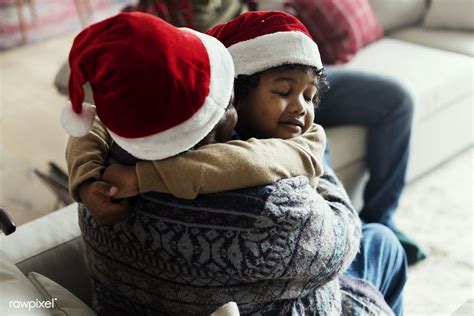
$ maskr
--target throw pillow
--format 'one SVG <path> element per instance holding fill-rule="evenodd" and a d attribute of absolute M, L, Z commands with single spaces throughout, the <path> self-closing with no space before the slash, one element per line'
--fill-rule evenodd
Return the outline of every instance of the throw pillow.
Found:
<path fill-rule="evenodd" d="M 474 1 L 470 0 L 432 0 L 424 21 L 424 27 L 444 28 L 457 29 L 474 30 L 474 20 L 473 16 L 474 8 Z"/>
<path fill-rule="evenodd" d="M 73 294 L 55 282 L 40 274 L 33 272 L 29 272 L 28 278 L 35 288 L 41 295 L 45 301 L 54 302 L 50 311 L 53 316 L 66 315 L 74 315 L 91 316 L 96 315 L 89 307 Z"/>
<path fill-rule="evenodd" d="M 319 47 L 323 63 L 328 64 L 339 64 L 347 62 L 354 57 L 357 52 L 363 47 L 369 44 L 383 36 L 383 31 L 368 1 L 369 0 L 295 0 L 285 4 L 289 12 L 296 15 L 307 27 Z"/>
<path fill-rule="evenodd" d="M 35 304 L 42 299 L 42 297 L 25 276 L 2 250 L 0 250 L 0 315 L 50 315 L 49 310 L 40 307 Z M 8 241 L 3 242 L 8 243 Z"/>

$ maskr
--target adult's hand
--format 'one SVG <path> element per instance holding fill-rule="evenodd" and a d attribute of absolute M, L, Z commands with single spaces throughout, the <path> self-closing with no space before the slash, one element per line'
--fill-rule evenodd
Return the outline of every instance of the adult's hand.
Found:
<path fill-rule="evenodd" d="M 100 225 L 113 225 L 121 222 L 127 218 L 129 214 L 128 204 L 128 200 L 113 200 L 112 197 L 116 192 L 117 188 L 103 181 L 94 181 L 90 182 L 86 182 L 80 185 L 79 190 L 79 196 L 95 220 Z"/>
<path fill-rule="evenodd" d="M 139 194 L 139 186 L 138 177 L 135 170 L 135 166 L 131 166 L 118 164 L 114 164 L 108 167 L 107 167 L 103 175 L 102 180 L 108 183 L 117 188 L 117 191 L 111 196 L 115 199 L 121 199 L 126 198 L 133 197 Z"/>

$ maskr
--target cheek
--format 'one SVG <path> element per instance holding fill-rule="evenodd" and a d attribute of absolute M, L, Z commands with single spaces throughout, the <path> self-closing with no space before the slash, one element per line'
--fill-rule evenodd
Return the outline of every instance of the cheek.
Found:
<path fill-rule="evenodd" d="M 311 105 L 308 111 L 308 115 L 310 122 L 313 122 L 315 117 L 315 110 L 313 105 Z"/>
<path fill-rule="evenodd" d="M 308 108 L 307 113 L 305 118 L 305 122 L 308 127 L 308 129 L 312 122 L 313 123 L 315 117 L 315 113 L 314 106 L 310 105 Z"/>
<path fill-rule="evenodd" d="M 229 128 L 233 130 L 234 129 L 236 125 L 238 120 L 238 116 L 237 112 L 235 108 L 232 108 L 229 112 L 228 114 L 229 116 L 228 122 Z"/>

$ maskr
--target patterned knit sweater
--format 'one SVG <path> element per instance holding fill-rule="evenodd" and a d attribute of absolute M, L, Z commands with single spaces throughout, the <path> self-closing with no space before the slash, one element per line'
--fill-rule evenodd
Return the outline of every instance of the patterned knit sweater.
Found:
<path fill-rule="evenodd" d="M 333 174 L 327 171 L 320 180 L 316 194 L 305 177 L 288 178 L 266 186 L 199 196 L 196 200 L 182 200 L 166 194 L 150 193 L 133 199 L 131 205 L 132 214 L 126 222 L 110 227 L 97 225 L 85 208 L 80 207 L 79 218 L 95 294 L 97 312 L 101 314 L 160 315 L 207 315 L 224 303 L 236 301 L 243 315 L 320 315 L 359 314 L 378 315 L 391 313 L 378 292 L 364 282 L 365 290 L 350 280 L 344 280 L 342 289 L 338 278 L 353 259 L 359 247 L 360 222 L 345 193 Z"/>

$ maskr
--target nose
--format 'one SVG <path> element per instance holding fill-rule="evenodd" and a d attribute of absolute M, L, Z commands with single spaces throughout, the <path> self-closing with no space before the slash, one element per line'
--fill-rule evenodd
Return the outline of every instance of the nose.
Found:
<path fill-rule="evenodd" d="M 306 108 L 305 104 L 306 102 L 303 96 L 301 97 L 296 98 L 289 104 L 288 109 L 289 112 L 297 115 L 298 117 L 306 114 Z"/>

